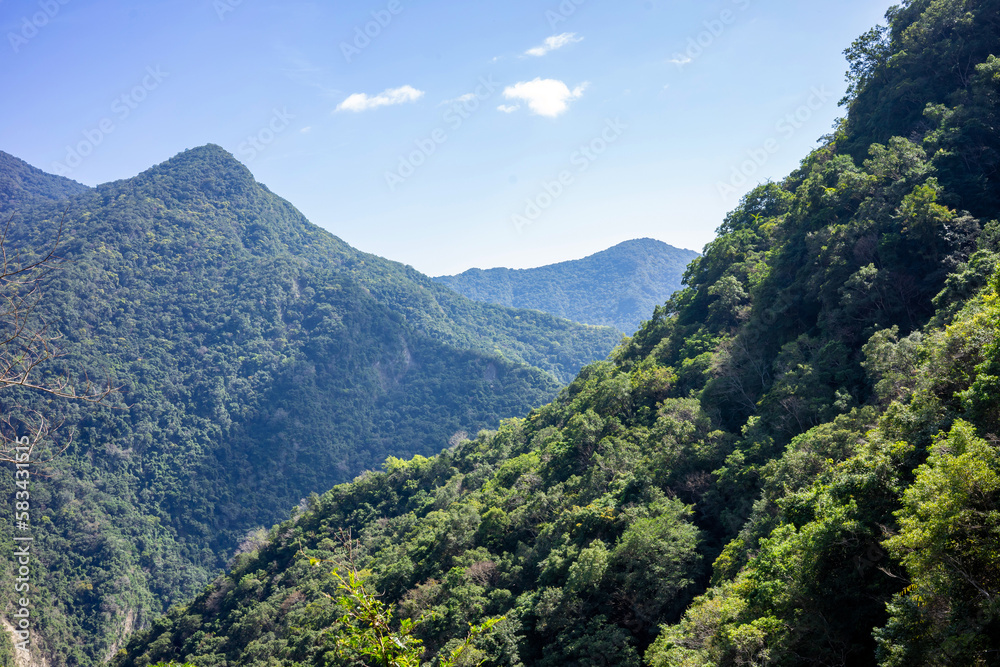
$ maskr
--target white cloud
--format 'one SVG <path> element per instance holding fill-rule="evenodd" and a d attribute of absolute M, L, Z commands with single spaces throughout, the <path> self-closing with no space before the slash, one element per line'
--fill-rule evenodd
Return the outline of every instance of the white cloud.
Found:
<path fill-rule="evenodd" d="M 504 113 L 510 114 L 520 109 L 519 103 L 514 105 L 501 105 L 497 107 L 498 110 Z"/>
<path fill-rule="evenodd" d="M 359 112 L 385 106 L 395 105 L 415 101 L 423 97 L 424 92 L 407 85 L 398 88 L 388 89 L 372 97 L 364 93 L 357 93 L 351 95 L 338 105 L 335 111 L 348 111 Z"/>
<path fill-rule="evenodd" d="M 463 104 L 472 100 L 476 99 L 475 93 L 467 93 L 452 99 L 445 100 L 438 105 L 442 106 L 455 103 Z"/>
<path fill-rule="evenodd" d="M 552 51 L 556 50 L 572 43 L 581 42 L 583 38 L 577 37 L 575 33 L 562 33 L 562 34 L 551 36 L 545 39 L 543 45 L 532 48 L 525 52 L 526 55 L 541 57 Z"/>
<path fill-rule="evenodd" d="M 300 133 L 307 134 L 311 132 L 312 128 L 311 126 L 307 126 L 300 129 Z"/>
<path fill-rule="evenodd" d="M 689 57 L 681 54 L 677 54 L 674 58 L 667 61 L 679 67 L 682 67 L 692 62 L 692 59 Z"/>
<path fill-rule="evenodd" d="M 522 100 L 526 102 L 531 111 L 539 115 L 550 117 L 556 117 L 568 110 L 568 102 L 580 98 L 589 84 L 584 83 L 571 90 L 560 80 L 535 78 L 533 81 L 520 82 L 512 86 L 508 86 L 503 92 L 504 97 L 509 100 Z"/>

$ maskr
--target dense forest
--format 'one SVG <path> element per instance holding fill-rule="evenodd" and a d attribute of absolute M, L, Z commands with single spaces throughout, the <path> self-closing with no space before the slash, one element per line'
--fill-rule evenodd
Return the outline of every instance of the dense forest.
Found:
<path fill-rule="evenodd" d="M 80 405 L 14 387 L 0 395 L 3 418 L 35 411 L 60 424 L 50 451 L 69 448 L 39 475 L 31 491 L 38 588 L 32 599 L 37 643 L 52 666 L 101 664 L 117 651 L 128 632 L 147 626 L 170 605 L 195 595 L 256 532 L 286 517 L 289 508 L 394 456 L 436 453 L 469 434 L 547 402 L 585 363 L 605 357 L 622 337 L 614 329 L 580 325 L 547 314 L 475 303 L 407 267 L 356 250 L 307 221 L 298 211 L 254 180 L 249 171 L 218 146 L 193 149 L 130 179 L 91 188 L 43 173 L 8 155 L 0 154 L 0 212 L 11 225 L 6 247 L 33 256 L 57 243 L 62 262 L 44 281 L 34 317 L 66 355 L 45 368 L 46 378 L 67 371 L 74 377 L 109 378 L 119 391 L 99 406 Z M 15 475 L 7 465 L 0 475 L 3 497 L 14 498 Z M 1 545 L 5 582 L 12 571 L 14 543 Z M 3 512 L 0 527 L 10 535 L 15 513 Z M 0 599 L 10 605 L 14 587 L 4 587 Z"/>
<path fill-rule="evenodd" d="M 118 667 L 141 667 L 165 660 L 189 661 L 199 667 L 374 664 L 372 645 L 384 641 L 379 665 L 455 664 L 520 665 L 888 665 L 1000 665 L 1000 222 L 1000 3 L 995 0 L 908 0 L 850 46 L 846 117 L 785 181 L 758 186 L 725 218 L 715 239 L 685 272 L 685 285 L 606 360 L 589 365 L 548 405 L 484 431 L 433 458 L 387 459 L 382 468 L 314 498 L 236 559 L 228 573 L 134 637 L 115 660 Z"/>
<path fill-rule="evenodd" d="M 518 308 L 536 309 L 577 322 L 614 327 L 624 333 L 634 333 L 657 305 L 663 303 L 682 286 L 682 278 L 687 265 L 698 255 L 693 251 L 680 249 L 653 239 L 638 239 L 625 242 L 585 258 L 531 269 L 470 269 L 458 275 L 434 278 L 473 300 Z"/>

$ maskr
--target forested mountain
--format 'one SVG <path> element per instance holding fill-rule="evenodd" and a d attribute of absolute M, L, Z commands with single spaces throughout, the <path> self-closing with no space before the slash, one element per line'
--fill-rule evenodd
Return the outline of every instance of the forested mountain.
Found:
<path fill-rule="evenodd" d="M 16 207 L 47 201 L 57 201 L 87 192 L 89 187 L 66 178 L 46 173 L 9 154 L 0 151 L 0 211 L 11 213 Z"/>
<path fill-rule="evenodd" d="M 655 307 L 664 303 L 680 287 L 685 268 L 698 254 L 693 251 L 676 248 L 660 241 L 646 238 L 627 241 L 585 258 L 531 269 L 492 268 L 487 270 L 470 269 L 458 275 L 434 278 L 472 300 L 518 308 L 536 309 L 571 320 L 588 324 L 612 326 L 623 332 L 632 333 L 649 317 Z"/>
<path fill-rule="evenodd" d="M 132 640 L 116 664 L 125 667 L 172 659 L 204 666 L 353 665 L 382 638 L 397 665 L 439 660 L 465 645 L 470 625 L 503 617 L 490 631 L 475 628 L 461 664 L 714 666 L 719 665 L 1000 665 L 1000 226 L 997 205 L 1000 150 L 1000 3 L 993 0 L 911 0 L 888 12 L 889 27 L 865 34 L 847 52 L 850 67 L 845 121 L 785 181 L 758 186 L 726 218 L 713 241 L 685 273 L 686 286 L 605 361 L 590 365 L 550 404 L 431 459 L 387 460 L 383 471 L 335 488 L 280 525 L 193 601 L 178 607 Z"/>
<path fill-rule="evenodd" d="M 110 378 L 122 388 L 115 399 L 93 409 L 14 388 L 0 394 L 3 416 L 34 409 L 64 422 L 57 443 L 70 445 L 31 490 L 37 586 L 31 607 L 39 645 L 46 648 L 51 665 L 95 665 L 113 655 L 126 632 L 145 626 L 170 603 L 193 596 L 226 561 L 249 530 L 282 520 L 301 499 L 377 466 L 389 455 L 434 454 L 463 436 L 551 400 L 584 363 L 604 357 L 622 337 L 612 329 L 576 324 L 545 314 L 474 303 L 405 266 L 357 251 L 309 222 L 288 203 L 271 193 L 221 147 L 192 149 L 131 179 L 90 188 L 42 173 L 6 155 L 0 161 L 5 216 L 13 215 L 6 248 L 39 251 L 52 245 L 62 222 L 61 267 L 45 281 L 37 313 L 68 356 L 46 370 Z M 4 498 L 13 498 L 14 472 L 6 468 L 1 475 Z M 8 539 L 0 548 L 9 575 L 13 545 Z M 4 512 L 0 524 L 11 535 L 14 512 Z M 9 605 L 14 588 L 5 586 L 0 596 Z"/>

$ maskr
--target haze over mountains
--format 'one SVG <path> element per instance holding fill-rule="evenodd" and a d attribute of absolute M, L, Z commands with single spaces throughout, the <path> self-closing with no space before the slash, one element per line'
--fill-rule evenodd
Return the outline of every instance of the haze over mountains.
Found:
<path fill-rule="evenodd" d="M 627 241 L 585 258 L 529 269 L 492 268 L 487 270 L 471 269 L 455 276 L 442 276 L 434 279 L 473 300 L 518 308 L 536 309 L 579 322 L 597 325 L 612 326 L 626 334 L 632 334 L 652 312 L 682 286 L 681 280 L 688 265 L 699 254 L 693 251 L 676 248 L 660 241 L 646 238 Z"/>
<path fill-rule="evenodd" d="M 25 391 L 4 391 L 0 406 L 7 415 L 18 405 L 42 408 L 66 419 L 62 437 L 73 436 L 71 448 L 57 460 L 52 477 L 33 491 L 39 557 L 38 632 L 53 664 L 98 664 L 128 631 L 145 625 L 168 604 L 193 594 L 228 557 L 247 530 L 279 521 L 304 498 L 381 465 L 386 457 L 437 453 L 456 440 L 547 402 L 585 364 L 605 357 L 621 337 L 614 329 L 578 324 L 543 313 L 475 303 L 408 267 L 358 251 L 310 223 L 287 202 L 274 195 L 226 151 L 211 145 L 185 152 L 132 178 L 91 188 L 41 171 L 0 152 L 0 213 L 13 216 L 7 248 L 39 251 L 51 244 L 64 215 L 63 266 L 46 282 L 37 317 L 50 323 L 69 357 L 55 367 L 100 378 L 109 373 L 122 388 L 118 402 L 89 410 L 74 404 L 54 405 Z M 12 517 L 4 513 L 0 525 L 9 530 Z"/>

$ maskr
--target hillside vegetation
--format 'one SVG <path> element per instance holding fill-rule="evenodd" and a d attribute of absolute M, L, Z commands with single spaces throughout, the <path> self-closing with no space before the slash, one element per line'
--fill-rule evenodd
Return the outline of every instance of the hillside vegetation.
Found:
<path fill-rule="evenodd" d="M 471 269 L 458 275 L 434 278 L 472 300 L 518 308 L 536 309 L 571 320 L 588 324 L 612 326 L 622 332 L 633 333 L 652 312 L 682 286 L 682 277 L 687 266 L 698 254 L 693 251 L 680 249 L 652 239 L 639 239 L 625 242 L 585 258 L 531 269 Z"/>
<path fill-rule="evenodd" d="M 761 185 L 747 196 L 685 275 L 686 286 L 605 361 L 587 366 L 554 402 L 432 458 L 390 459 L 376 472 L 312 499 L 306 510 L 268 531 L 268 539 L 239 558 L 227 575 L 135 637 L 115 665 L 142 666 L 161 660 L 190 660 L 199 667 L 358 664 L 342 642 L 351 632 L 331 570 L 354 572 L 402 619 L 412 619 L 429 661 L 464 641 L 469 624 L 503 616 L 494 630 L 477 638 L 468 665 L 574 665 L 1000 665 L 1000 331 L 1000 224 L 996 223 L 1000 151 L 1000 3 L 993 0 L 912 0 L 888 12 L 889 27 L 872 30 L 851 46 L 846 120 L 785 181 Z"/>
<path fill-rule="evenodd" d="M 0 151 L 0 211 L 8 214 L 19 207 L 60 201 L 73 196 L 85 193 L 89 190 L 87 186 L 63 177 L 48 174 L 29 165 L 20 159 Z"/>
<path fill-rule="evenodd" d="M 54 666 L 102 664 L 132 630 L 146 626 L 169 605 L 197 593 L 256 529 L 284 519 L 302 499 L 379 465 L 388 455 L 435 454 L 462 436 L 550 401 L 584 363 L 604 357 L 621 338 L 615 330 L 576 324 L 545 314 L 473 303 L 407 267 L 354 249 L 310 223 L 289 204 L 255 181 L 247 169 L 217 146 L 192 149 L 131 179 L 91 188 L 45 174 L 9 156 L 0 155 L 0 205 L 6 217 L 13 214 L 8 248 L 39 251 L 50 246 L 63 219 L 62 267 L 45 282 L 36 322 L 48 322 L 68 357 L 46 370 L 111 378 L 121 389 L 116 401 L 91 409 L 52 401 L 25 391 L 5 390 L 0 398 L 3 416 L 34 409 L 64 423 L 56 444 L 72 444 L 47 471 L 40 470 L 31 492 L 37 592 L 31 597 L 36 640 Z M 0 475 L 3 497 L 13 498 L 14 472 L 6 467 Z M 0 547 L 8 580 L 14 547 L 9 540 Z M 10 534 L 13 511 L 1 513 L 0 528 Z M 12 585 L 0 593 L 7 605 L 14 594 Z"/>

